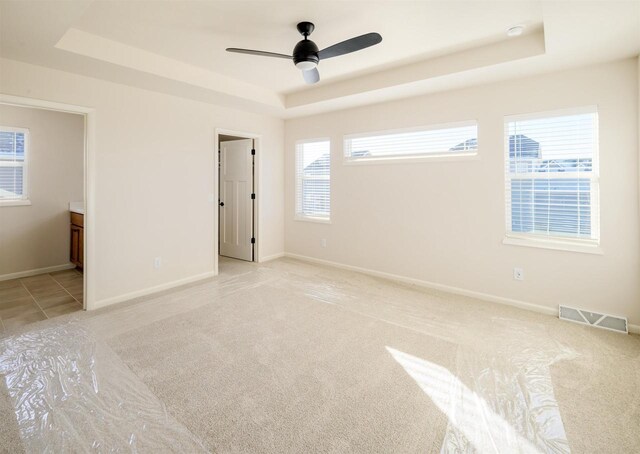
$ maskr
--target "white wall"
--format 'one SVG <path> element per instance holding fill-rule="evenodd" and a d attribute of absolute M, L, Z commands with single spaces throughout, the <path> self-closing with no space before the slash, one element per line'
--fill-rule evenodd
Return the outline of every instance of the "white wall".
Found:
<path fill-rule="evenodd" d="M 27 153 L 27 189 L 31 206 L 0 206 L 0 276 L 44 268 L 69 264 L 70 219 L 68 202 L 82 201 L 84 197 L 84 117 L 79 115 L 5 105 L 0 104 L 0 125 L 30 129 Z"/>
<path fill-rule="evenodd" d="M 292 253 L 530 303 L 554 309 L 561 303 L 628 316 L 631 323 L 640 324 L 639 286 L 638 139 L 638 65 L 634 59 L 561 72 L 286 121 L 285 252 Z M 598 105 L 600 124 L 601 245 L 605 254 L 597 255 L 540 249 L 502 244 L 505 231 L 503 116 L 589 105 Z M 342 164 L 342 136 L 346 134 L 451 122 L 474 119 L 479 122 L 479 159 L 466 161 L 347 166 Z M 332 139 L 331 198 L 331 225 L 294 221 L 294 149 L 296 140 L 328 136 Z M 524 267 L 525 281 L 514 281 L 512 275 L 514 266 Z M 320 247 L 320 238 L 327 238 L 327 248 Z"/>
<path fill-rule="evenodd" d="M 259 183 L 260 214 L 258 238 L 260 257 L 283 252 L 283 120 L 234 110 L 4 59 L 0 63 L 0 93 L 95 108 L 95 178 L 95 202 L 93 206 L 95 217 L 95 270 L 88 270 L 94 278 L 95 306 L 111 303 L 143 291 L 168 285 L 213 271 L 217 241 L 217 204 L 208 200 L 216 185 L 214 132 L 216 127 L 262 134 L 262 173 Z M 162 256 L 163 266 L 157 270 L 153 268 L 153 258 Z"/>

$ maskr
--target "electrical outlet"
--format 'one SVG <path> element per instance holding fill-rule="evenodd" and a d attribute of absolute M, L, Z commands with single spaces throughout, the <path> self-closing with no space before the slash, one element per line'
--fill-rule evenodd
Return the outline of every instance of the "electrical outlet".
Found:
<path fill-rule="evenodd" d="M 517 268 L 517 267 L 513 269 L 513 276 L 514 280 L 524 281 L 524 272 L 522 268 Z"/>
<path fill-rule="evenodd" d="M 320 242 L 321 247 L 326 248 L 327 244 L 327 240 L 325 239 L 321 239 Z"/>
<path fill-rule="evenodd" d="M 162 265 L 162 258 L 160 257 L 156 257 L 154 260 L 154 267 L 155 269 L 159 269 Z"/>

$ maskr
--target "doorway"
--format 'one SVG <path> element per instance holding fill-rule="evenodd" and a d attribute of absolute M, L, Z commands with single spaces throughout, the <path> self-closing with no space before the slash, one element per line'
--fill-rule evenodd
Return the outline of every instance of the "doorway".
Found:
<path fill-rule="evenodd" d="M 252 262 L 257 261 L 256 252 L 256 205 L 257 201 L 256 188 L 256 138 L 240 135 L 219 133 L 217 142 L 218 146 L 218 250 L 220 256 Z"/>
<path fill-rule="evenodd" d="M 0 260 L 0 288 L 9 289 L 0 295 L 0 301 L 13 307 L 13 311 L 3 313 L 0 320 L 5 329 L 69 313 L 87 308 L 87 290 L 85 239 L 85 218 L 87 185 L 88 116 L 92 110 L 43 101 L 0 95 L 0 209 L 3 220 L 0 236 L 13 247 L 7 249 L 5 260 Z"/>

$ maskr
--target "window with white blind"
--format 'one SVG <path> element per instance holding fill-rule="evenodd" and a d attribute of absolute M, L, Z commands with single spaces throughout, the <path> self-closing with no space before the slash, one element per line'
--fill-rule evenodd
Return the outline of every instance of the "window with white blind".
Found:
<path fill-rule="evenodd" d="M 27 200 L 27 195 L 26 180 L 27 174 L 26 169 L 28 149 L 28 130 L 26 129 L 0 126 L 0 205 L 5 204 L 15 204 L 19 202 Z"/>
<path fill-rule="evenodd" d="M 587 246 L 596 246 L 599 240 L 598 155 L 598 116 L 595 107 L 568 111 L 509 117 L 505 117 L 505 153 L 507 237 Z"/>
<path fill-rule="evenodd" d="M 478 142 L 477 137 L 478 130 L 476 121 L 467 122 L 444 125 L 439 125 L 396 131 L 348 135 L 344 137 L 344 151 L 346 162 L 384 161 L 409 158 L 463 156 L 473 155 L 477 153 Z"/>
<path fill-rule="evenodd" d="M 300 141 L 296 145 L 295 171 L 296 175 L 296 218 L 328 222 L 330 217 L 330 141 L 326 139 Z"/>

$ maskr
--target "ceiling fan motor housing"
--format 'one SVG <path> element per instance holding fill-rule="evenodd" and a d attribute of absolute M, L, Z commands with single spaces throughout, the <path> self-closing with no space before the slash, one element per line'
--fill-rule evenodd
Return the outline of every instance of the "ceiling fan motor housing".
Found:
<path fill-rule="evenodd" d="M 303 66 L 309 66 L 308 70 L 318 65 L 319 59 L 318 54 L 319 50 L 317 46 L 313 41 L 305 39 L 298 42 L 293 51 L 293 61 L 296 66 L 302 69 L 307 69 Z"/>

